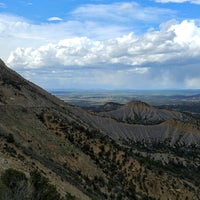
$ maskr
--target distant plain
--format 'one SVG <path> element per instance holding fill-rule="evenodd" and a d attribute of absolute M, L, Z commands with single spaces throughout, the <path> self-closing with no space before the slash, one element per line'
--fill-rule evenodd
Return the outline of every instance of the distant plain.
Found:
<path fill-rule="evenodd" d="M 106 90 L 99 90 L 95 91 L 95 90 L 88 91 L 80 90 L 81 91 L 75 90 L 68 91 L 64 90 L 52 90 L 51 93 L 65 101 L 73 105 L 82 106 L 80 107 L 95 106 L 102 105 L 108 102 L 112 102 L 124 104 L 131 101 L 145 101 L 145 102 L 155 106 L 166 104 L 172 105 L 192 103 L 196 103 L 200 102 L 200 90 L 128 90 L 124 91 L 118 90 L 114 91 L 113 89 L 112 91 Z"/>
<path fill-rule="evenodd" d="M 72 105 L 79 106 L 87 110 L 93 111 L 97 112 L 102 111 L 102 106 L 108 103 L 112 102 L 114 103 L 125 104 L 132 101 L 142 101 L 147 103 L 152 106 L 164 109 L 177 110 L 177 111 L 186 112 L 192 113 L 198 116 L 200 115 L 200 90 L 135 90 L 119 91 L 121 90 L 115 91 L 101 90 L 93 91 L 83 91 L 73 90 L 69 91 L 61 90 L 55 90 L 49 92 L 58 97 L 68 103 Z"/>

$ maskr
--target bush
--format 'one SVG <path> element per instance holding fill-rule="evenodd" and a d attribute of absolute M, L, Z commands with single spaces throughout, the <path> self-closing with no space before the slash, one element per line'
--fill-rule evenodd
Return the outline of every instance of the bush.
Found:
<path fill-rule="evenodd" d="M 10 143 L 14 143 L 15 142 L 14 137 L 12 134 L 9 134 L 6 139 L 7 139 L 7 142 Z"/>
<path fill-rule="evenodd" d="M 14 169 L 8 169 L 1 175 L 0 186 L 0 200 L 53 200 L 62 200 L 61 195 L 57 192 L 56 187 L 50 184 L 48 179 L 42 176 L 39 172 L 35 171 L 31 172 L 30 177 L 28 180 L 24 173 L 18 171 Z M 68 195 L 65 199 L 68 200 L 73 200 L 73 196 Z"/>
<path fill-rule="evenodd" d="M 42 176 L 39 172 L 35 171 L 34 171 L 32 172 L 31 173 L 31 182 L 33 186 L 34 189 L 33 194 L 34 200 L 60 200 L 61 198 L 60 194 L 57 192 L 56 187 L 50 184 L 48 179 Z"/>
<path fill-rule="evenodd" d="M 27 179 L 24 173 L 18 171 L 14 169 L 10 168 L 11 169 L 7 169 L 2 175 L 1 178 L 3 183 L 9 188 L 13 191 L 14 190 L 17 188 L 20 182 L 27 182 Z"/>
<path fill-rule="evenodd" d="M 23 200 L 27 199 L 28 193 L 27 183 L 28 181 L 24 173 L 18 171 L 10 168 L 11 169 L 7 169 L 3 174 L 2 173 L 1 180 L 3 184 L 1 188 L 1 198 L 5 200 L 7 199 L 12 200 L 10 199 L 19 200 Z"/>

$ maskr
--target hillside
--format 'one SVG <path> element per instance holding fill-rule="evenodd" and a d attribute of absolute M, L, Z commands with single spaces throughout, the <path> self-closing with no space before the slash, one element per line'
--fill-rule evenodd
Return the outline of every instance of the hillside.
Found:
<path fill-rule="evenodd" d="M 5 199 L 6 195 L 13 199 L 59 199 L 63 198 L 68 199 L 162 199 L 199 199 L 200 193 L 199 184 L 200 154 L 200 140 L 199 121 L 185 114 L 165 110 L 159 111 L 143 103 L 136 106 L 133 102 L 128 105 L 121 118 L 121 106 L 115 110 L 99 114 L 91 113 L 66 103 L 26 80 L 15 72 L 6 67 L 4 63 L 0 60 L 0 164 L 0 171 L 1 175 L 0 184 L 0 197 Z M 43 190 L 38 188 L 39 183 L 44 183 L 44 190 L 51 188 L 49 194 L 59 194 L 55 197 L 35 195 L 36 191 L 42 195 Z M 137 113 L 145 123 L 136 123 L 132 113 Z M 16 170 L 20 175 L 13 179 L 12 170 Z M 21 187 L 23 182 L 28 182 L 30 187 Z M 40 176 L 48 179 L 49 186 Z M 5 175 L 11 176 L 11 179 L 5 179 Z M 16 180 L 16 184 L 11 184 L 11 180 Z M 126 116 L 131 116 L 131 123 Z M 120 113 L 112 116 L 113 112 Z"/>
<path fill-rule="evenodd" d="M 157 109 L 143 102 L 138 101 L 134 101 L 126 104 L 115 110 L 114 110 L 107 112 L 101 112 L 101 114 L 99 115 L 106 117 L 110 117 L 119 121 L 131 124 L 142 124 L 147 125 L 158 124 L 165 121 L 169 119 L 175 119 L 183 121 L 187 121 L 190 120 L 189 117 L 179 112 L 166 110 L 162 109 Z"/>

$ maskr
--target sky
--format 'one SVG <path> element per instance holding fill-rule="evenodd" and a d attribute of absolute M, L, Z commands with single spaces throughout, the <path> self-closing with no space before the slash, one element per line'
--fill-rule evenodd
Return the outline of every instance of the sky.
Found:
<path fill-rule="evenodd" d="M 27 1 L 23 0 L 0 0 L 0 58 L 10 67 L 22 75 L 22 76 L 46 89 L 78 89 L 89 90 L 104 89 L 108 90 L 145 89 L 200 89 L 200 0 L 137 0 L 133 1 L 91 0 L 31 0 Z"/>

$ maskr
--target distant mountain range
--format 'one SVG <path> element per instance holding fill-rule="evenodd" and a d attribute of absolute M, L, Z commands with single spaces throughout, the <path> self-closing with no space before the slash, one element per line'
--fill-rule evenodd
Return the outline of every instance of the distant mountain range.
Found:
<path fill-rule="evenodd" d="M 155 108 L 143 102 L 136 101 L 123 105 L 111 102 L 101 107 L 101 112 L 86 111 L 79 107 L 70 105 L 45 91 L 41 88 L 26 80 L 10 69 L 0 60 L 0 172 L 1 176 L 0 183 L 0 198 L 15 199 L 81 199 L 85 200 L 92 199 L 142 199 L 159 199 L 163 200 L 172 199 L 200 199 L 200 120 L 186 113 Z"/>

